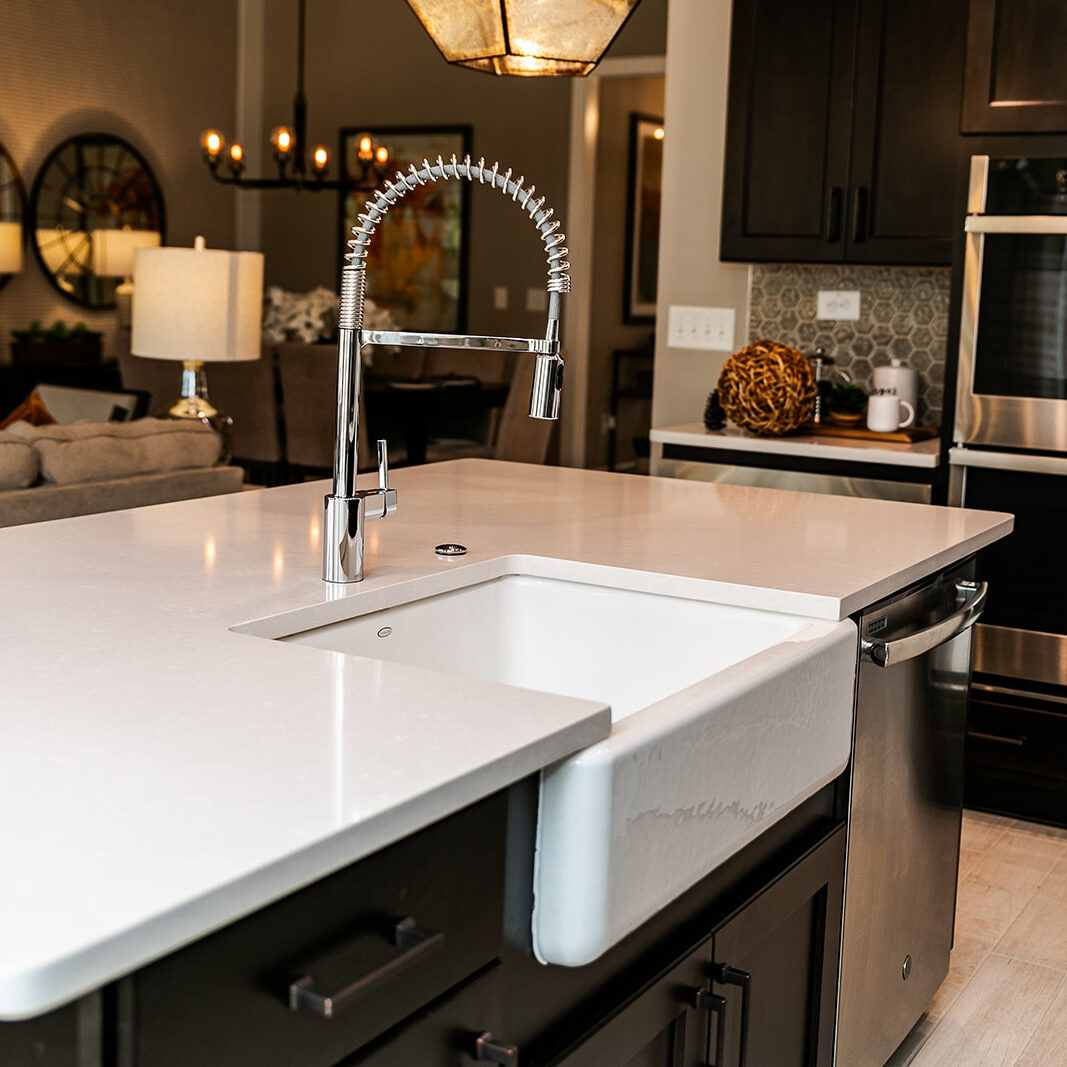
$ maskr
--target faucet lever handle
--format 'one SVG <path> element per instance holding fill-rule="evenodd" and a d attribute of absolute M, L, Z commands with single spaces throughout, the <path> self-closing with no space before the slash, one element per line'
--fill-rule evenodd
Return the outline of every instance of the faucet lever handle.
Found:
<path fill-rule="evenodd" d="M 384 439 L 377 439 L 377 448 L 378 486 L 380 490 L 384 490 L 388 489 L 388 454 L 387 441 Z"/>

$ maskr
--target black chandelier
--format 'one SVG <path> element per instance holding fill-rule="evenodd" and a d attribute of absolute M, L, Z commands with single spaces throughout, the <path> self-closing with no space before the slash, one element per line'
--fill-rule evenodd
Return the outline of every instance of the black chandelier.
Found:
<path fill-rule="evenodd" d="M 243 146 L 237 141 L 228 144 L 220 130 L 208 129 L 200 136 L 204 160 L 217 182 L 245 189 L 276 189 L 281 188 L 316 191 L 326 190 L 373 189 L 381 182 L 389 167 L 389 150 L 366 134 L 359 136 L 352 172 L 342 160 L 342 178 L 328 179 L 329 153 L 324 145 L 315 145 L 308 158 L 306 137 L 307 121 L 307 102 L 304 90 L 305 55 L 305 0 L 298 0 L 297 59 L 298 84 L 293 101 L 293 126 L 278 126 L 272 132 L 270 141 L 279 176 L 272 178 L 249 178 L 244 176 L 245 154 Z M 226 173 L 221 167 L 225 155 Z"/>

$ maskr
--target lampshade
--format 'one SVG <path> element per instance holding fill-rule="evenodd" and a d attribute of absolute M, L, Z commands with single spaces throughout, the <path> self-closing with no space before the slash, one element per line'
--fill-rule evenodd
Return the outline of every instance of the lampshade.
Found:
<path fill-rule="evenodd" d="M 90 235 L 84 230 L 36 229 L 34 235 L 38 250 L 42 260 L 49 273 L 55 276 L 82 273 L 87 267 L 90 256 Z"/>
<path fill-rule="evenodd" d="M 626 21 L 639 0 L 407 0 L 447 61 L 489 73 L 528 76 L 589 74 Z"/>
<path fill-rule="evenodd" d="M 131 353 L 152 358 L 202 361 L 233 361 L 259 359 L 264 258 L 261 253 L 206 250 L 200 237 L 195 248 L 138 248 L 134 254 L 134 290 Z"/>
<path fill-rule="evenodd" d="M 92 232 L 92 268 L 95 275 L 107 277 L 126 277 L 132 275 L 134 254 L 136 248 L 152 248 L 160 246 L 160 235 L 157 231 L 125 229 L 99 229 Z"/>
<path fill-rule="evenodd" d="M 0 274 L 6 274 L 20 272 L 23 266 L 23 239 L 21 223 L 0 221 Z"/>

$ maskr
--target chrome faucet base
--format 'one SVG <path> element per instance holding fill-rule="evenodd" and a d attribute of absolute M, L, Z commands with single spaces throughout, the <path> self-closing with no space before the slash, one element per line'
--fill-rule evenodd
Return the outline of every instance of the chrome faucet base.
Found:
<path fill-rule="evenodd" d="M 394 488 L 360 491 L 349 497 L 327 494 L 324 498 L 323 550 L 323 580 L 335 583 L 355 583 L 363 580 L 364 533 L 367 520 L 382 518 L 397 511 L 397 493 Z"/>

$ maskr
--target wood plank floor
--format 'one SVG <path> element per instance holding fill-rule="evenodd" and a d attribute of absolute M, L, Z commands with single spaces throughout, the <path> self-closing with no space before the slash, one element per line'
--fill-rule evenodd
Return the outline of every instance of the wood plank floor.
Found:
<path fill-rule="evenodd" d="M 928 1009 L 888 1063 L 887 1067 L 1014 1067 L 1065 1067 L 1067 1063 L 1067 831 L 983 813 L 964 811 L 955 938 L 949 974 Z"/>

